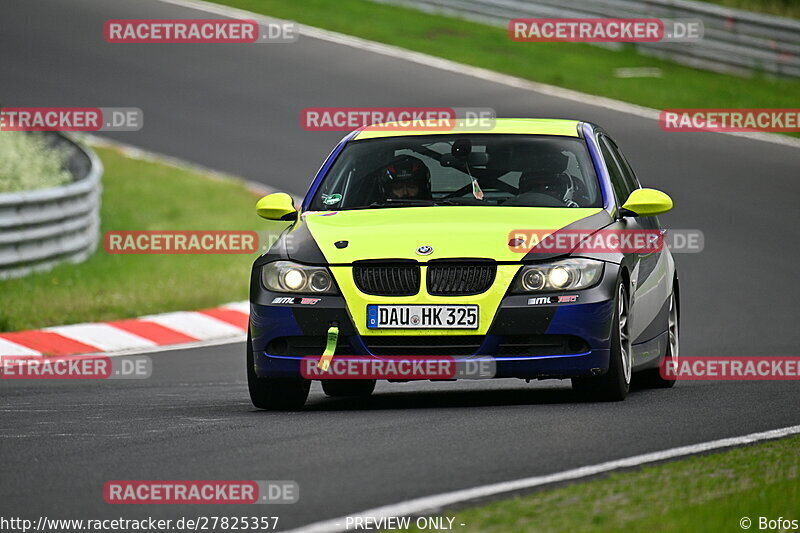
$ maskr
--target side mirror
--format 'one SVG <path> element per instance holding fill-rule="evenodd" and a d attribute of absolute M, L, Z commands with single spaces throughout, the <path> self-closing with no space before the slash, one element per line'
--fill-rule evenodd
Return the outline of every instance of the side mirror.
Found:
<path fill-rule="evenodd" d="M 256 207 L 257 214 L 264 219 L 273 220 L 284 220 L 290 215 L 297 214 L 292 197 L 288 194 L 284 193 L 274 193 L 269 195 L 265 196 L 258 200 Z"/>
<path fill-rule="evenodd" d="M 620 213 L 621 216 L 652 216 L 664 213 L 672 209 L 673 205 L 672 199 L 665 193 L 658 190 L 647 188 L 635 189 L 621 208 Z"/>

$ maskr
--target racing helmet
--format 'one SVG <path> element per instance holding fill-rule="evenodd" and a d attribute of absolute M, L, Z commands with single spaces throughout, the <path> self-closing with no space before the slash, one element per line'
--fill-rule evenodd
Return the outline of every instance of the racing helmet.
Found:
<path fill-rule="evenodd" d="M 390 198 L 394 196 L 393 190 L 397 185 L 411 183 L 415 184 L 418 188 L 419 192 L 416 198 L 423 199 L 431 199 L 430 175 L 430 171 L 423 161 L 416 157 L 408 155 L 401 155 L 392 160 L 386 167 L 385 171 L 381 176 L 381 189 L 386 198 Z"/>

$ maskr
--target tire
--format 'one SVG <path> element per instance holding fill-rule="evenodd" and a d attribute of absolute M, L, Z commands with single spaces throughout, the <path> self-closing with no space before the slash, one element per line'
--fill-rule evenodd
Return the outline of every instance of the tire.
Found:
<path fill-rule="evenodd" d="M 334 380 L 322 380 L 322 387 L 325 394 L 331 397 L 366 397 L 371 395 L 375 388 L 376 384 L 376 380 L 362 379 L 364 380 L 346 380 L 336 379 Z"/>
<path fill-rule="evenodd" d="M 614 315 L 613 319 L 611 345 L 608 370 L 604 375 L 597 377 L 581 377 L 572 379 L 572 386 L 575 391 L 580 393 L 595 401 L 621 401 L 625 399 L 630 389 L 632 370 L 632 354 L 630 332 L 630 306 L 627 287 L 620 281 L 618 281 L 616 291 Z"/>
<path fill-rule="evenodd" d="M 247 369 L 248 387 L 251 401 L 255 407 L 267 410 L 299 410 L 305 405 L 310 389 L 310 380 L 299 378 L 266 378 L 258 377 L 255 372 L 251 337 L 248 330 L 247 349 Z"/>
<path fill-rule="evenodd" d="M 663 361 L 659 361 L 659 368 L 643 371 L 640 376 L 637 374 L 637 384 L 641 383 L 643 387 L 656 388 L 672 388 L 675 384 L 677 379 L 666 379 L 662 377 L 659 370 L 662 364 L 672 363 L 676 365 L 679 355 L 679 320 L 680 316 L 679 309 L 679 299 L 674 288 L 670 298 L 670 302 L 668 324 L 668 340 L 666 352 L 664 356 Z"/>

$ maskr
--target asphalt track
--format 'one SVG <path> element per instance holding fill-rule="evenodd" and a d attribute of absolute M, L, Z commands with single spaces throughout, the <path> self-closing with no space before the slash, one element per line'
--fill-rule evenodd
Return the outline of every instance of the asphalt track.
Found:
<path fill-rule="evenodd" d="M 382 384 L 368 401 L 328 400 L 315 383 L 306 411 L 292 414 L 259 412 L 251 408 L 246 391 L 242 344 L 155 353 L 153 377 L 146 381 L 78 382 L 0 382 L 0 516 L 77 518 L 278 514 L 283 529 L 415 497 L 567 469 L 671 447 L 799 424 L 797 382 L 685 382 L 668 391 L 636 391 L 622 404 L 579 403 L 565 383 L 526 384 L 520 381 Z M 299 125 L 300 110 L 311 106 L 413 106 L 494 107 L 499 115 L 579 118 L 602 123 L 622 146 L 644 184 L 669 191 L 677 207 L 661 221 L 673 228 L 699 228 L 706 234 L 704 253 L 677 255 L 683 296 L 682 351 L 684 355 L 796 355 L 800 341 L 796 289 L 800 149 L 724 135 L 661 132 L 653 120 L 423 66 L 312 38 L 282 45 L 113 45 L 103 42 L 100 29 L 107 18 L 210 18 L 205 14 L 149 0 L 136 2 L 29 0 L 0 0 L 0 104 L 8 106 L 129 106 L 144 109 L 145 126 L 140 132 L 108 134 L 115 139 L 256 180 L 293 193 L 301 193 L 341 133 L 304 132 Z M 295 479 L 301 486 L 301 500 L 295 505 L 267 507 L 113 506 L 103 503 L 102 486 L 110 479 Z"/>

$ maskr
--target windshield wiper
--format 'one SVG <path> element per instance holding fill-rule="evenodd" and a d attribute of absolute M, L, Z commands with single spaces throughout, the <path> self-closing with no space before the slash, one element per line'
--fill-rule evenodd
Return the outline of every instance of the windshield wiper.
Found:
<path fill-rule="evenodd" d="M 438 200 L 436 201 L 436 205 L 460 206 L 468 205 L 475 205 L 473 204 L 467 204 L 459 202 L 458 199 L 443 198 L 443 199 Z"/>
<path fill-rule="evenodd" d="M 377 208 L 415 207 L 443 205 L 462 205 L 449 199 L 437 200 L 439 201 L 420 199 L 400 199 L 390 198 L 383 201 L 374 202 L 368 205 L 354 207 L 342 209 L 339 211 L 350 210 L 359 210 Z"/>
<path fill-rule="evenodd" d="M 405 198 L 388 198 L 382 202 L 375 202 L 378 203 L 403 204 L 404 205 L 416 204 L 423 205 L 433 205 L 436 203 L 432 200 L 423 199 Z"/>
<path fill-rule="evenodd" d="M 400 199 L 391 198 L 378 202 L 374 202 L 368 206 L 368 208 L 383 207 L 404 207 L 427 206 L 432 206 L 437 204 L 433 200 L 415 199 Z"/>

